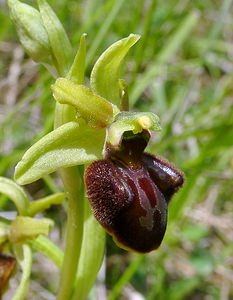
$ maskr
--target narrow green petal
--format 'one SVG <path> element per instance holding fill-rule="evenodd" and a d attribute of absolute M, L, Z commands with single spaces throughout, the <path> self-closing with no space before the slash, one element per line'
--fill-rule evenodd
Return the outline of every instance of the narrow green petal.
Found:
<path fill-rule="evenodd" d="M 52 87 L 54 97 L 59 103 L 72 105 L 76 108 L 77 112 L 82 118 L 86 120 L 91 127 L 104 128 L 113 121 L 113 107 L 111 103 L 107 101 L 103 98 L 93 93 L 92 90 L 83 85 L 79 85 L 65 78 L 58 78 L 55 83 Z"/>
<path fill-rule="evenodd" d="M 69 79 L 73 82 L 77 84 L 83 84 L 84 82 L 85 71 L 86 51 L 86 38 L 87 34 L 83 33 L 80 39 L 80 43 L 79 48 L 76 55 L 73 63 L 71 67 L 67 76 L 67 79 Z"/>

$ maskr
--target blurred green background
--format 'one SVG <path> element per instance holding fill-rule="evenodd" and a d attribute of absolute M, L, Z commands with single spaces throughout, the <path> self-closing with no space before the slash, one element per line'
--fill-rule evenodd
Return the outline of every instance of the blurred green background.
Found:
<path fill-rule="evenodd" d="M 200 0 L 190 1 L 158 0 L 138 1 L 110 0 L 106 1 L 96 0 L 49 0 L 50 4 L 56 12 L 67 31 L 75 51 L 78 46 L 80 35 L 85 31 L 88 35 L 88 57 L 87 78 L 96 59 L 111 43 L 132 33 L 142 34 L 141 40 L 130 52 L 123 67 L 122 76 L 128 81 L 131 110 L 152 111 L 160 116 L 163 130 L 153 135 L 148 151 L 164 156 L 177 165 L 186 174 L 186 182 L 181 191 L 175 196 L 170 205 L 168 227 L 164 242 L 158 250 L 144 256 L 139 256 L 120 249 L 108 237 L 106 258 L 96 286 L 90 295 L 90 299 L 111 299 L 129 299 L 168 300 L 191 299 L 196 300 L 233 299 L 233 158 L 233 5 L 231 0 Z M 50 86 L 53 80 L 45 69 L 31 61 L 20 46 L 15 30 L 9 18 L 7 6 L 4 0 L 0 0 L 0 176 L 12 177 L 15 165 L 27 148 L 42 136 L 53 128 L 53 115 L 55 103 L 51 96 Z M 29 299 L 53 299 L 50 293 L 55 289 L 57 281 L 57 271 L 55 267 L 51 268 L 49 276 L 44 273 L 42 256 L 35 256 L 33 279 Z M 26 187 L 34 199 L 62 189 L 60 182 L 56 176 L 52 175 Z M 65 214 L 62 208 L 54 207 L 47 212 L 48 216 L 54 218 L 57 225 L 54 235 L 57 242 L 61 244 L 61 237 L 64 230 Z M 5 203 L 5 198 L 0 196 L 0 210 L 11 210 Z M 40 296 L 32 296 L 36 289 Z M 26 2 L 35 5 L 33 1 Z"/>

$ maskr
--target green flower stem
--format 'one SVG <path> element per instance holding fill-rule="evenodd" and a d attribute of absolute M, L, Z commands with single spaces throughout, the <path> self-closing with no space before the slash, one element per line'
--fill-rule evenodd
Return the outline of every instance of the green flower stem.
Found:
<path fill-rule="evenodd" d="M 28 290 L 31 272 L 32 264 L 32 253 L 31 248 L 26 244 L 24 244 L 17 247 L 16 246 L 14 247 L 17 259 L 22 269 L 22 277 L 20 281 L 20 283 L 12 300 L 24 300 Z"/>
<path fill-rule="evenodd" d="M 61 174 L 67 197 L 68 201 L 68 209 L 67 213 L 68 217 L 64 258 L 61 274 L 58 294 L 57 299 L 59 300 L 70 299 L 76 275 L 77 267 L 80 255 L 82 242 L 83 230 L 83 183 L 79 171 L 78 167 L 71 167 L 73 168 L 62 169 Z"/>
<path fill-rule="evenodd" d="M 76 281 L 74 288 L 73 294 L 71 300 L 85 300 L 90 290 L 96 279 L 97 274 L 102 264 L 103 259 L 104 255 L 105 243 L 105 231 L 96 220 L 91 210 L 90 205 L 87 199 L 84 199 L 84 218 L 83 239 L 80 258 L 78 266 Z"/>
<path fill-rule="evenodd" d="M 51 195 L 35 201 L 31 202 L 29 208 L 29 216 L 33 216 L 40 212 L 45 210 L 49 208 L 52 205 L 57 205 L 62 203 L 64 199 L 64 193 L 57 193 L 52 195 Z"/>
<path fill-rule="evenodd" d="M 73 289 L 77 271 L 78 264 L 80 256 L 82 243 L 83 233 L 84 207 L 84 194 L 83 171 L 82 167 L 73 167 L 60 170 L 68 202 L 67 215 L 67 220 L 66 239 L 63 263 L 57 299 L 60 300 L 69 300 Z M 84 79 L 86 46 L 85 41 L 85 34 L 81 39 L 80 46 L 73 65 L 72 64 L 71 70 L 68 77 L 77 75 L 76 84 L 83 84 Z M 76 121 L 76 111 L 72 106 L 64 104 L 59 104 L 57 101 L 56 105 L 54 127 L 56 128 L 68 122 Z M 78 73 L 76 72 L 77 68 L 75 66 L 76 64 L 80 66 Z"/>
<path fill-rule="evenodd" d="M 30 241 L 28 241 L 28 244 L 35 250 L 42 253 L 42 254 L 50 259 L 58 268 L 62 268 L 62 266 L 64 255 L 61 249 L 54 244 L 51 240 L 46 237 L 42 235 L 41 235 L 37 237 L 37 238 Z"/>

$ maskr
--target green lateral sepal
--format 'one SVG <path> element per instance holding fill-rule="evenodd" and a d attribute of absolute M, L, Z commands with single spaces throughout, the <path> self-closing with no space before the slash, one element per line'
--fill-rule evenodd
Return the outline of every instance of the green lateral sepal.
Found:
<path fill-rule="evenodd" d="M 26 151 L 22 159 L 17 165 L 15 171 L 15 180 L 21 185 L 30 183 L 35 181 L 46 175 L 51 173 L 61 168 L 68 168 L 77 165 L 81 165 L 89 163 L 92 161 L 101 157 L 105 136 L 105 130 L 98 130 L 91 128 L 82 120 L 79 122 L 69 122 L 59 127 L 45 136 Z"/>

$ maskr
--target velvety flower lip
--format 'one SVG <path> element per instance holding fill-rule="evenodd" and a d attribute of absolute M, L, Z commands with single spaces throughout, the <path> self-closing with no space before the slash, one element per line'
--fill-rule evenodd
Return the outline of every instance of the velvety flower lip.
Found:
<path fill-rule="evenodd" d="M 87 169 L 85 173 L 85 179 L 88 198 L 91 204 L 95 217 L 104 228 L 111 234 L 118 245 L 123 248 L 132 250 L 141 253 L 149 252 L 159 247 L 165 234 L 167 223 L 167 206 L 170 199 L 183 183 L 183 175 L 177 168 L 166 160 L 162 158 L 145 153 L 144 150 L 147 145 L 150 135 L 146 129 L 136 135 L 131 132 L 126 132 L 118 149 L 114 148 L 110 144 L 106 145 L 106 158 L 92 163 Z"/>

